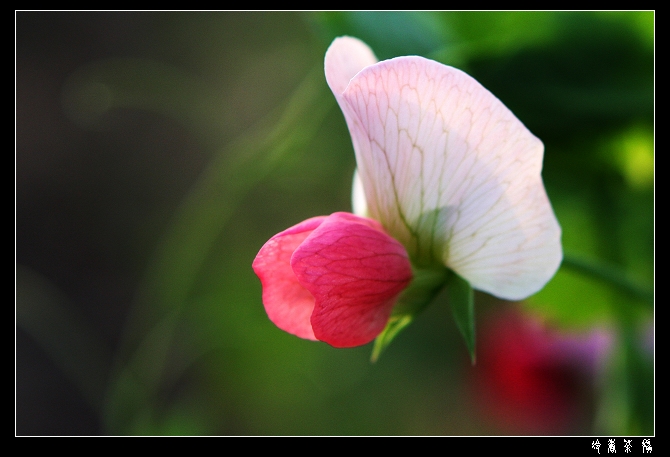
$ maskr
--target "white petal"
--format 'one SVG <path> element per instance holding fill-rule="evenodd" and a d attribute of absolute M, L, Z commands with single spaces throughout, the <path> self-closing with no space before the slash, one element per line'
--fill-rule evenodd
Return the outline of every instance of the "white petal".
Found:
<path fill-rule="evenodd" d="M 350 81 L 358 72 L 371 65 L 377 63 L 377 59 L 371 49 L 358 39 L 346 36 L 335 39 L 331 44 L 326 53 L 324 66 L 327 83 L 339 101 L 339 97 L 345 90 Z"/>
<path fill-rule="evenodd" d="M 335 40 L 326 54 L 326 78 L 345 115 L 355 149 L 358 169 L 364 188 L 370 216 L 380 221 L 391 234 L 403 243 L 418 266 L 443 263 L 469 281 L 473 287 L 506 299 L 522 299 L 541 289 L 557 270 L 562 258 L 559 226 L 549 202 L 541 178 L 543 145 L 496 97 L 464 72 L 421 57 L 402 57 L 376 63 L 370 49 L 361 41 L 348 37 Z"/>
<path fill-rule="evenodd" d="M 354 214 L 363 217 L 369 217 L 369 214 L 367 206 L 367 201 L 365 195 L 362 181 L 359 174 L 357 170 L 355 170 L 353 179 L 352 192 L 352 205 Z"/>

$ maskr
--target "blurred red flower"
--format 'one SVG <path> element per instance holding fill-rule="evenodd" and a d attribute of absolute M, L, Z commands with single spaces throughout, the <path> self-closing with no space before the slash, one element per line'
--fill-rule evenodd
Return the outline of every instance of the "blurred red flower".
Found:
<path fill-rule="evenodd" d="M 522 434 L 564 434 L 587 433 L 594 403 L 594 382 L 602 366 L 611 343 L 611 335 L 599 330 L 583 335 L 568 335 L 548 330 L 538 321 L 514 309 L 494 316 L 482 324 L 477 352 L 477 364 L 473 370 L 474 379 L 472 385 L 474 397 L 479 409 L 494 426 L 505 433 Z"/>

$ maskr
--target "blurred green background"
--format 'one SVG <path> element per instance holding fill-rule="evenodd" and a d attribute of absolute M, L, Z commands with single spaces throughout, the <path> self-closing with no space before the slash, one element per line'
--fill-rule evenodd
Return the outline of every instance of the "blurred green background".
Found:
<path fill-rule="evenodd" d="M 654 434 L 654 12 L 23 12 L 16 14 L 16 435 L 170 434 L 195 435 L 399 435 Z M 264 315 L 260 284 L 250 267 L 255 254 L 270 236 L 309 217 L 351 210 L 350 193 L 355 160 L 347 127 L 323 76 L 323 56 L 332 39 L 345 33 L 366 41 L 380 59 L 416 54 L 464 69 L 492 91 L 545 143 L 544 182 L 562 228 L 566 261 L 554 279 L 539 293 L 520 304 L 504 303 L 483 294 L 475 295 L 481 351 L 473 367 L 445 302 L 439 299 L 394 341 L 376 364 L 369 361 L 371 346 L 345 350 L 299 339 L 277 329 Z M 506 348 L 505 332 L 495 329 L 502 310 L 542 323 L 546 339 L 599 332 L 609 341 L 594 370 L 576 371 L 571 364 L 545 355 L 540 364 L 523 364 L 524 388 L 513 378 L 522 398 L 490 397 L 502 381 L 485 369 L 495 363 L 485 344 Z M 525 356 L 504 350 L 506 366 L 514 365 Z M 560 399 L 553 408 L 540 408 L 546 396 Z"/>

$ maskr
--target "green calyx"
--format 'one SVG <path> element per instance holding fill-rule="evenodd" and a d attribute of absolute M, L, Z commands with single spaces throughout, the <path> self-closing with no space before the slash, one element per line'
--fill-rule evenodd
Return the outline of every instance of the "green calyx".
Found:
<path fill-rule="evenodd" d="M 473 292 L 468 282 L 446 267 L 441 268 L 421 269 L 413 268 L 413 279 L 411 283 L 400 296 L 396 305 L 385 328 L 375 339 L 371 359 L 374 363 L 386 348 L 400 332 L 411 323 L 418 314 L 422 311 L 446 288 L 446 294 L 458 327 L 463 335 L 474 364 L 475 354 L 474 310 Z"/>

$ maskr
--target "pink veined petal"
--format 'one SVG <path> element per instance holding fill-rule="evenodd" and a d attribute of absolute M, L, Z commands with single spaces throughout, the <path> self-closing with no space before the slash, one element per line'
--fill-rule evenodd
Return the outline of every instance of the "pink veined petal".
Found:
<path fill-rule="evenodd" d="M 444 264 L 469 281 L 473 287 L 507 299 L 522 299 L 539 290 L 555 273 L 562 259 L 561 231 L 548 199 L 540 176 L 544 146 L 500 101 L 474 79 L 461 71 L 421 57 L 400 57 L 360 68 L 346 85 L 342 82 L 353 73 L 351 65 L 342 71 L 334 64 L 346 55 L 364 55 L 371 52 L 365 44 L 354 38 L 335 39 L 326 54 L 326 78 L 342 109 L 350 131 L 370 216 L 380 221 L 389 233 L 403 244 L 418 264 Z"/>
<path fill-rule="evenodd" d="M 352 347 L 365 344 L 373 340 L 385 327 L 397 296 L 411 282 L 412 270 L 404 247 L 384 232 L 381 226 L 375 221 L 346 213 L 334 213 L 308 236 L 295 251 L 291 260 L 291 264 L 300 284 L 314 296 L 315 304 L 311 322 L 315 337 L 335 347 Z"/>
<path fill-rule="evenodd" d="M 325 74 L 328 85 L 337 97 L 344 92 L 351 80 L 358 72 L 371 65 L 377 63 L 377 59 L 371 49 L 356 38 L 346 36 L 335 39 L 327 51 L 325 59 Z"/>
<path fill-rule="evenodd" d="M 351 132 L 351 125 L 355 123 L 355 119 L 350 119 L 351 111 L 344 108 L 345 102 L 342 97 L 351 80 L 357 75 L 357 73 L 370 66 L 376 64 L 378 60 L 370 48 L 359 40 L 352 37 L 344 36 L 335 39 L 331 44 L 326 53 L 324 62 L 326 80 L 342 110 L 347 123 Z M 359 138 L 352 133 L 352 141 L 354 145 L 354 149 L 358 150 L 358 144 Z"/>
<path fill-rule="evenodd" d="M 314 297 L 298 282 L 290 263 L 291 257 L 296 249 L 327 217 L 323 216 L 309 219 L 298 224 L 274 236 L 261 248 L 252 265 L 254 271 L 261 280 L 263 290 L 262 299 L 269 318 L 277 327 L 289 333 L 305 339 L 316 340 L 310 320 L 314 307 Z"/>

